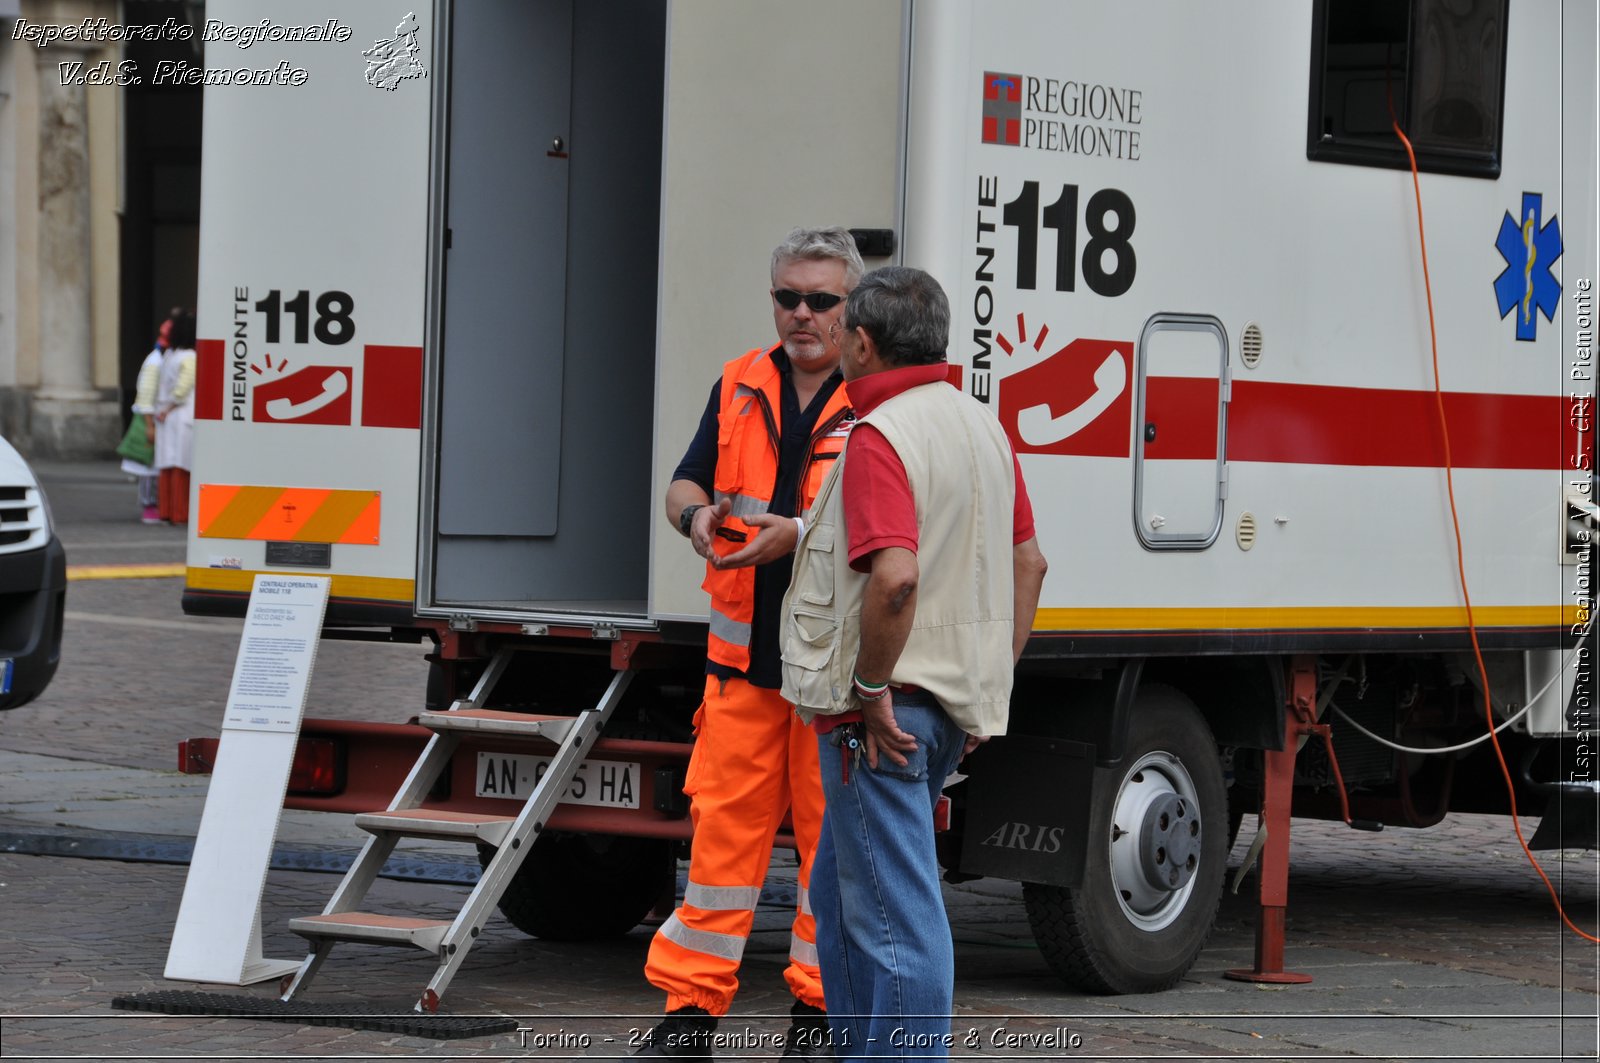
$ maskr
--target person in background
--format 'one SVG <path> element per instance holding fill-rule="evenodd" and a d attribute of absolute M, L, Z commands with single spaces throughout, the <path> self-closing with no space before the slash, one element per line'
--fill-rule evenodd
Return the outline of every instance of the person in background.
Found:
<path fill-rule="evenodd" d="M 154 417 L 157 423 L 155 456 L 158 473 L 158 511 L 161 520 L 180 525 L 188 523 L 190 472 L 193 456 L 194 389 L 196 372 L 195 321 L 193 314 L 185 309 L 171 319 L 170 346 L 164 354 L 159 375 Z"/>
<path fill-rule="evenodd" d="M 133 416 L 143 419 L 147 438 L 153 443 L 156 437 L 156 402 L 164 354 L 170 348 L 173 319 L 182 310 L 175 308 L 160 325 L 154 346 L 142 363 L 136 382 L 135 395 L 132 410 Z M 159 472 L 155 467 L 125 459 L 122 468 L 137 478 L 138 500 L 142 508 L 142 523 L 156 524 L 161 522 L 159 511 Z"/>
<path fill-rule="evenodd" d="M 938 281 L 919 269 L 886 266 L 867 274 L 851 292 L 836 333 L 847 393 L 858 418 L 834 471 L 821 486 L 793 561 L 793 577 L 784 602 L 783 694 L 816 729 L 826 813 L 810 882 L 820 966 L 837 1059 L 946 1057 L 951 1042 L 954 960 L 935 847 L 933 812 L 946 778 L 977 742 L 1006 731 L 1014 667 L 1031 631 L 1046 564 L 1035 537 L 1032 511 L 1012 447 L 992 412 L 948 383 L 949 305 Z"/>

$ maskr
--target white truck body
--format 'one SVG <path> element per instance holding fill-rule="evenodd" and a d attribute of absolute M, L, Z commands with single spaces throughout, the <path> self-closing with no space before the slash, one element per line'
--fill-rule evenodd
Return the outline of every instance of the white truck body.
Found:
<path fill-rule="evenodd" d="M 756 4 L 679 3 L 669 8 L 658 232 L 607 232 L 615 241 L 597 267 L 654 257 L 654 289 L 630 287 L 594 301 L 621 313 L 654 302 L 653 364 L 637 357 L 610 383 L 650 422 L 648 485 L 635 475 L 643 448 L 615 452 L 648 503 L 611 541 L 613 519 L 569 527 L 564 498 L 518 528 L 513 515 L 482 534 L 554 566 L 635 546 L 614 594 L 451 587 L 458 553 L 427 540 L 478 537 L 418 434 L 433 404 L 398 426 L 368 420 L 368 403 L 394 404 L 392 377 L 420 373 L 448 431 L 449 400 L 437 394 L 440 333 L 453 295 L 434 232 L 450 204 L 442 181 L 428 179 L 433 71 L 383 90 L 363 80 L 359 53 L 392 31 L 380 5 L 349 5 L 347 43 L 259 42 L 237 54 L 260 66 L 283 59 L 309 72 L 294 91 L 208 93 L 201 333 L 215 352 L 195 483 L 368 490 L 382 494 L 377 542 L 335 543 L 335 596 L 406 601 L 423 614 L 458 611 L 534 621 L 578 616 L 640 624 L 705 617 L 698 567 L 656 505 L 724 358 L 770 339 L 759 277 L 769 249 L 793 220 L 896 229 L 899 259 L 927 267 L 946 284 L 956 313 L 950 354 L 968 388 L 995 407 L 1023 456 L 1043 545 L 1054 559 L 1037 626 L 1041 634 L 1258 637 L 1263 631 L 1358 631 L 1407 637 L 1461 630 L 1464 617 L 1433 405 L 1427 324 L 1409 174 L 1306 160 L 1304 79 L 1311 11 L 1304 5 L 1152 5 L 1137 19 L 1160 31 L 1108 48 L 1127 33 L 1128 13 L 1115 5 L 846 5 L 832 14 L 853 29 L 828 43 L 828 72 L 806 76 L 762 42 L 772 13 Z M 1480 627 L 1551 631 L 1576 621 L 1573 558 L 1563 549 L 1564 499 L 1583 438 L 1566 417 L 1587 367 L 1573 364 L 1575 283 L 1594 259 L 1593 98 L 1564 90 L 1561 46 L 1581 48 L 1581 5 L 1519 4 L 1507 53 L 1501 176 L 1489 179 L 1424 174 L 1443 386 L 1453 445 L 1467 577 Z M 1059 240 L 1035 219 L 1027 234 L 1001 217 L 1029 184 L 1040 210 L 1072 188 L 1080 253 L 1089 238 L 1086 201 L 1114 191 L 1137 210 L 1126 291 L 1111 296 L 1049 284 Z M 1563 258 L 1550 264 L 1562 299 L 1532 342 L 1519 341 L 1487 288 L 1507 266 L 1493 246 L 1526 190 L 1542 196 L 1542 221 L 1558 220 Z M 472 284 L 502 282 L 520 333 L 503 342 L 581 349 L 594 321 L 540 294 L 539 286 L 473 262 Z M 268 570 L 263 539 L 213 534 L 205 515 L 191 544 L 191 587 L 246 589 L 253 571 Z M 981 142 L 985 73 L 1020 73 L 1027 137 L 1017 146 Z M 258 301 L 348 293 L 355 338 L 337 346 L 316 337 L 317 309 L 282 311 L 277 343 Z M 467 502 L 518 504 L 505 464 L 540 460 L 492 445 L 518 424 L 477 422 L 486 486 Z M 274 378 L 294 377 L 314 403 L 327 388 L 345 396 L 309 415 L 274 417 L 253 396 Z M 480 418 L 569 408 L 560 364 Z M 1153 333 L 1148 366 L 1137 365 L 1141 331 L 1158 313 L 1214 318 L 1221 334 Z M 552 170 L 581 165 L 583 144 L 552 158 L 547 139 L 527 128 L 530 160 Z M 1036 288 L 1020 286 L 1018 238 L 1035 240 Z M 1238 67 L 1222 60 L 1244 36 L 1271 43 Z M 1228 398 L 1221 463 L 1210 431 L 1217 395 Z M 1246 367 L 1239 344 L 1250 325 L 1262 335 L 1259 363 Z M 763 82 L 806 82 L 806 92 L 742 93 Z M 314 5 L 274 10 L 274 21 L 311 21 Z M 1143 455 L 1135 405 L 1158 436 Z M 1161 458 L 1167 418 L 1184 454 Z M 293 129 L 280 150 L 262 150 L 268 130 Z M 609 493 L 599 475 L 559 489 Z M 1236 531 L 1245 513 L 1258 531 L 1247 551 Z M 1066 20 L 1066 35 L 1017 32 Z"/>

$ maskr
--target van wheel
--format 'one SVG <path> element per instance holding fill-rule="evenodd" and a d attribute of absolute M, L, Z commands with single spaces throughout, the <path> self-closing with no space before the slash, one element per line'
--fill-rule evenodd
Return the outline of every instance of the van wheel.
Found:
<path fill-rule="evenodd" d="M 527 934 L 549 941 L 578 941 L 620 936 L 639 924 L 671 886 L 671 843 L 663 839 L 553 832 L 541 835 L 498 902 L 499 910 L 513 926 Z M 478 846 L 479 864 L 485 867 L 496 851 L 492 846 Z"/>
<path fill-rule="evenodd" d="M 1171 988 L 1190 969 L 1204 946 L 1220 902 L 1226 858 L 1228 806 L 1217 750 L 1204 719 L 1186 697 L 1171 688 L 1153 686 L 1142 690 L 1132 711 L 1128 746 L 1120 768 L 1097 771 L 1090 815 L 1089 842 L 1083 885 L 1078 889 L 1025 883 L 1024 902 L 1036 940 L 1049 966 L 1070 985 L 1091 993 L 1151 993 Z"/>

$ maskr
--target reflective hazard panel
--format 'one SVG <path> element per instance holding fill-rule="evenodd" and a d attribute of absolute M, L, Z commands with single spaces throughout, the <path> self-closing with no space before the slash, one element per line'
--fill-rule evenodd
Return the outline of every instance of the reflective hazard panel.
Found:
<path fill-rule="evenodd" d="M 201 484 L 198 504 L 197 537 L 243 540 L 282 541 L 376 545 L 379 541 L 381 492 L 368 490 L 344 490 L 212 484 Z"/>

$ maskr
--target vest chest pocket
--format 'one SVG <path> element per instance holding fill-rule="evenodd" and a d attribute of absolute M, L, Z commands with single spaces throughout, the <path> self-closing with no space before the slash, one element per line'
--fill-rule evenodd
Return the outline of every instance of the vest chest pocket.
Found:
<path fill-rule="evenodd" d="M 794 570 L 795 589 L 801 602 L 818 606 L 830 606 L 834 600 L 834 560 L 833 555 L 836 527 L 832 524 L 820 524 L 810 529 L 800 547 L 806 556 L 797 560 Z"/>
<path fill-rule="evenodd" d="M 743 442 L 741 435 L 746 417 L 741 415 L 748 413 L 755 400 L 749 396 L 736 396 L 730 404 L 721 411 L 718 427 L 717 459 L 714 471 L 714 486 L 717 491 L 732 493 L 739 491 L 743 486 Z"/>

